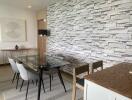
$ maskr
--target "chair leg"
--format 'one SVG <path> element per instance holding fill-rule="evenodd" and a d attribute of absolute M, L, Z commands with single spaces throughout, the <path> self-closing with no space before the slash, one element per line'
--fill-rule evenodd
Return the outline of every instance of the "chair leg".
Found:
<path fill-rule="evenodd" d="M 72 95 L 72 100 L 76 100 L 76 88 L 75 84 L 73 84 Z"/>
<path fill-rule="evenodd" d="M 42 78 L 42 82 L 41 80 L 43 87 L 44 92 L 45 94 L 45 89 L 43 80 Z"/>
<path fill-rule="evenodd" d="M 17 81 L 16 88 L 17 90 L 19 79 L 19 73 L 17 73 Z"/>
<path fill-rule="evenodd" d="M 24 80 L 22 80 L 22 85 L 21 83 L 20 92 L 23 86 Z"/>
<path fill-rule="evenodd" d="M 61 75 L 59 68 L 58 71 L 58 75 L 61 82 L 64 88 L 64 89 L 66 93 L 66 89 L 64 84 L 63 79 Z"/>
<path fill-rule="evenodd" d="M 53 74 L 51 76 L 53 81 Z"/>
<path fill-rule="evenodd" d="M 26 97 L 25 100 L 27 100 L 28 91 L 29 85 L 29 81 L 28 81 L 26 93 Z"/>
<path fill-rule="evenodd" d="M 37 87 L 38 80 L 36 80 L 36 85 Z"/>
<path fill-rule="evenodd" d="M 13 76 L 12 83 L 13 83 L 16 76 L 16 74 L 15 72 Z"/>
<path fill-rule="evenodd" d="M 16 73 L 16 75 L 15 79 L 17 80 L 18 76 L 19 73 Z"/>
<path fill-rule="evenodd" d="M 49 74 L 50 80 L 50 92 L 51 90 L 51 80 L 52 76 L 50 75 Z"/>
<path fill-rule="evenodd" d="M 34 86 L 34 81 L 32 79 L 32 83 Z"/>

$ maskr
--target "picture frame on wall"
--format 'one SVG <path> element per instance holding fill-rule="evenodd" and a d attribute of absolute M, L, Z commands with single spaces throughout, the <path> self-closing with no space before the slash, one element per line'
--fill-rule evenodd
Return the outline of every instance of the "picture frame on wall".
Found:
<path fill-rule="evenodd" d="M 27 40 L 26 25 L 26 20 L 21 19 L 9 18 L 0 18 L 0 33 L 1 41 L 4 42 L 23 42 Z"/>

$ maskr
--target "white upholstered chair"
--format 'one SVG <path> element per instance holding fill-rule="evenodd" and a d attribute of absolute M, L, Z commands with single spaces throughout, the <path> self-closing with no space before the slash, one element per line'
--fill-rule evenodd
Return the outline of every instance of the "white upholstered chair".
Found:
<path fill-rule="evenodd" d="M 24 81 L 27 81 L 28 82 L 27 86 L 26 95 L 26 100 L 27 100 L 28 90 L 30 81 L 34 81 L 39 80 L 39 74 L 34 72 L 32 72 L 24 67 L 24 65 L 17 62 L 16 63 L 16 64 L 20 73 L 20 75 L 23 80 L 21 85 L 20 90 L 20 92 L 23 85 Z M 42 81 L 44 91 L 45 93 L 44 83 L 42 79 L 41 83 Z"/>
<path fill-rule="evenodd" d="M 15 77 L 17 80 L 16 88 L 17 90 L 19 79 L 19 71 L 15 62 L 14 59 L 8 57 L 8 59 L 14 74 L 12 81 L 13 84 Z"/>

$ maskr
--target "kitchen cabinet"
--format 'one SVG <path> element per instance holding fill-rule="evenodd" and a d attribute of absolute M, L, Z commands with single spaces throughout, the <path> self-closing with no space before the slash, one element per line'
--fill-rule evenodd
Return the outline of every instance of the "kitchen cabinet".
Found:
<path fill-rule="evenodd" d="M 110 90 L 99 85 L 94 83 L 87 80 L 85 80 L 85 89 L 84 96 L 84 100 L 132 100 L 132 99 L 130 99 L 117 93 Z"/>
<path fill-rule="evenodd" d="M 103 70 L 104 71 L 95 72 L 94 74 L 88 75 L 85 77 L 84 94 L 84 100 L 132 100 L 132 82 L 132 74 L 130 73 L 132 70 L 132 63 L 120 63 L 122 64 L 118 64 L 111 67 Z"/>
<path fill-rule="evenodd" d="M 83 100 L 99 100 L 99 99 L 101 96 L 101 100 L 108 100 L 109 96 L 109 94 L 108 90 L 98 85 L 93 83 L 86 80 L 85 81 L 85 86 L 87 87 L 85 91 L 86 91 L 86 93 L 84 97 L 86 98 Z"/>
<path fill-rule="evenodd" d="M 119 94 L 116 94 L 116 99 L 114 100 L 132 100 L 132 99 L 130 99 Z"/>
<path fill-rule="evenodd" d="M 33 55 L 37 53 L 36 51 L 38 50 L 35 48 L 22 48 L 14 49 L 16 48 L 12 49 L 14 48 L 10 48 L 8 49 L 2 49 L 0 50 L 1 52 L 0 64 L 8 64 L 9 62 L 8 61 L 8 57 L 12 57 L 11 58 L 18 56 L 29 55 Z"/>

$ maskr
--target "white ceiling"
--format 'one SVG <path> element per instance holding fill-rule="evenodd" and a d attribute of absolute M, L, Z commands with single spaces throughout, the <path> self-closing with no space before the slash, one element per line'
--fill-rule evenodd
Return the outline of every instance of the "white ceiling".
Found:
<path fill-rule="evenodd" d="M 5 4 L 9 6 L 19 7 L 20 8 L 29 9 L 28 6 L 30 5 L 33 7 L 30 9 L 36 11 L 46 8 L 47 4 L 48 4 L 48 0 L 0 0 L 0 4 Z"/>

